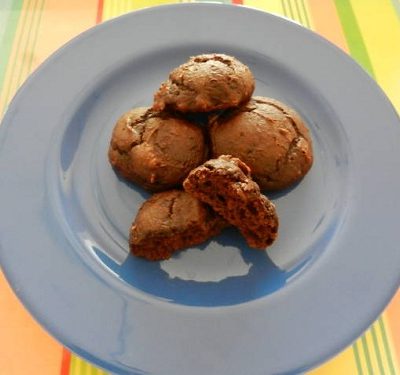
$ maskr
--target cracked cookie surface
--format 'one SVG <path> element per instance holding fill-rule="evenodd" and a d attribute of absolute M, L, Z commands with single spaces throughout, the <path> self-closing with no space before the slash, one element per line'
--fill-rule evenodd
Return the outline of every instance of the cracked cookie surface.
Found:
<path fill-rule="evenodd" d="M 125 178 L 136 183 L 150 191 L 159 191 L 178 186 L 192 169 L 200 164 L 206 159 L 207 149 L 202 129 L 196 125 L 181 118 L 175 117 L 167 113 L 161 113 L 148 108 L 136 108 L 124 114 L 117 122 L 113 131 L 108 154 L 109 161 L 118 173 Z"/>
<path fill-rule="evenodd" d="M 277 190 L 285 188 L 300 180 L 311 168 L 313 161 L 312 141 L 307 127 L 297 112 L 279 101 L 269 98 L 255 96 L 248 103 L 239 108 L 215 118 L 211 122 L 209 131 L 211 141 L 213 158 L 225 154 L 229 154 L 239 158 L 250 167 L 253 178 L 263 190 Z"/>
<path fill-rule="evenodd" d="M 274 204 L 261 194 L 259 187 L 251 178 L 249 167 L 239 159 L 228 155 L 223 155 L 216 159 L 211 159 L 192 171 L 185 180 L 183 185 L 185 190 L 200 200 L 208 204 L 231 224 L 237 227 L 245 238 L 249 246 L 258 249 L 264 249 L 272 244 L 277 236 L 279 223 Z"/>
<path fill-rule="evenodd" d="M 129 242 L 131 252 L 137 256 L 143 257 L 149 260 L 156 260 L 167 259 L 175 252 L 184 248 L 199 244 L 216 235 L 224 228 L 228 226 L 228 223 L 208 206 L 184 191 L 178 190 L 172 190 L 155 194 L 142 205 L 131 228 Z"/>
<path fill-rule="evenodd" d="M 157 110 L 171 109 L 181 112 L 206 112 L 234 107 L 244 103 L 249 100 L 254 90 L 255 84 L 253 75 L 248 67 L 233 57 L 222 54 L 205 54 L 192 57 L 185 63 L 173 70 L 170 74 L 168 80 L 164 82 L 154 96 L 154 103 L 153 108 Z"/>

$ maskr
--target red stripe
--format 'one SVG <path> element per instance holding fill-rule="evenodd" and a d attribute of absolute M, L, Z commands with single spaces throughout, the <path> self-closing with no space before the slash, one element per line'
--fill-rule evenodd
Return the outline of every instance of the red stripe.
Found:
<path fill-rule="evenodd" d="M 63 348 L 62 358 L 60 375 L 70 375 L 71 354 L 68 350 L 66 350 L 68 349 Z"/>
<path fill-rule="evenodd" d="M 236 4 L 241 5 L 243 4 L 243 0 L 232 0 L 232 4 Z"/>
<path fill-rule="evenodd" d="M 97 24 L 102 22 L 103 10 L 103 6 L 104 0 L 98 0 L 97 13 L 96 18 L 96 22 Z"/>

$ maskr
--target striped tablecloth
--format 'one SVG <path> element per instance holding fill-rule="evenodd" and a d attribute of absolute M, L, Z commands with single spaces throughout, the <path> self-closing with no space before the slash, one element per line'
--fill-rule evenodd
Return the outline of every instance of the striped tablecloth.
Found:
<path fill-rule="evenodd" d="M 400 113 L 400 0 L 232 0 L 232 3 L 254 7 L 291 18 L 322 35 L 334 43 L 360 63 L 379 84 Z M 4 113 L 9 102 L 18 88 L 33 70 L 54 51 L 74 36 L 100 22 L 146 6 L 180 2 L 163 0 L 0 0 L 0 119 Z M 29 315 L 13 294 L 4 277 L 0 272 L 0 375 L 28 375 L 32 374 L 49 375 L 60 374 L 64 375 L 105 374 L 65 349 L 45 332 Z M 317 369 L 308 373 L 313 375 L 400 374 L 400 290 L 385 311 L 363 336 L 339 355 Z M 227 0 L 220 3 L 231 3 Z"/>

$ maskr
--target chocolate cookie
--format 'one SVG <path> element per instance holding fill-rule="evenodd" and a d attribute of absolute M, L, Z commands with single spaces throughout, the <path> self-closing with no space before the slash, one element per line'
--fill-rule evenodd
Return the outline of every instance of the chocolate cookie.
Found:
<path fill-rule="evenodd" d="M 254 90 L 255 83 L 254 78 L 249 68 L 233 57 L 222 54 L 205 54 L 189 58 L 189 61 L 178 67 L 171 72 L 168 80 L 164 82 L 156 93 L 154 99 L 154 109 L 158 110 L 162 110 L 166 108 L 182 112 L 206 112 L 234 107 L 246 102 L 249 100 Z"/>
<path fill-rule="evenodd" d="M 208 206 L 184 191 L 174 190 L 155 194 L 142 205 L 131 228 L 129 242 L 131 252 L 137 256 L 143 257 L 149 260 L 156 260 L 167 259 L 176 251 L 191 246 L 199 244 L 219 233 L 224 227 L 228 226 L 227 222 L 217 214 Z"/>
<path fill-rule="evenodd" d="M 251 179 L 249 167 L 239 159 L 224 154 L 217 159 L 209 160 L 192 171 L 185 180 L 183 185 L 185 190 L 200 200 L 208 204 L 231 224 L 237 227 L 244 236 L 249 246 L 258 249 L 263 249 L 272 244 L 277 237 L 278 225 L 278 219 L 274 204 L 261 194 L 258 184 Z"/>
<path fill-rule="evenodd" d="M 134 182 L 151 191 L 159 191 L 168 189 L 179 185 L 191 170 L 205 160 L 207 152 L 203 131 L 197 126 L 181 118 L 175 117 L 169 114 L 157 112 L 147 108 L 136 108 L 124 114 L 118 121 L 113 131 L 108 154 L 110 162 L 115 169 L 125 178 Z"/>
<path fill-rule="evenodd" d="M 298 113 L 286 105 L 276 100 L 263 97 L 255 97 L 242 107 L 215 119 L 210 126 L 210 135 L 212 146 L 212 154 L 214 158 L 224 154 L 229 154 L 239 158 L 251 168 L 252 177 L 259 185 L 261 189 L 276 190 L 285 188 L 299 180 L 309 171 L 313 162 L 313 156 L 312 143 L 308 129 Z"/>

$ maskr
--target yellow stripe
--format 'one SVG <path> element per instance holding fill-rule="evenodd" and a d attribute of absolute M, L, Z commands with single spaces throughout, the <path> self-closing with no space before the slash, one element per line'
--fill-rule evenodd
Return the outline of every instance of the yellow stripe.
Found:
<path fill-rule="evenodd" d="M 115 12 L 114 16 L 120 16 L 121 14 L 121 1 L 119 0 L 114 0 L 115 2 Z"/>
<path fill-rule="evenodd" d="M 83 362 L 81 358 L 75 355 L 73 355 L 71 360 L 71 364 L 73 364 L 73 368 L 71 365 L 70 375 L 83 375 L 83 365 L 82 367 Z"/>
<path fill-rule="evenodd" d="M 23 4 L 27 6 L 28 18 L 25 20 L 27 24 L 19 30 L 19 36 L 14 53 L 11 58 L 8 65 L 10 68 L 7 72 L 5 82 L 0 98 L 0 113 L 3 113 L 6 107 L 18 89 L 29 75 L 32 70 L 36 44 L 37 40 L 39 27 L 45 1 L 46 0 L 36 0 L 36 2 Z"/>
<path fill-rule="evenodd" d="M 374 341 L 375 347 L 376 345 L 378 367 L 380 363 L 380 373 L 385 374 L 388 370 L 386 361 L 385 363 L 384 352 L 384 345 L 382 339 L 381 333 L 377 323 L 374 323 L 371 329 L 371 334 Z"/>
<path fill-rule="evenodd" d="M 80 0 L 25 0 L 20 19 L 17 28 L 15 37 L 6 71 L 4 83 L 0 96 L 0 115 L 4 111 L 9 102 L 17 90 L 33 69 L 35 69 L 38 65 L 61 45 L 76 35 L 77 30 L 83 30 L 93 25 L 95 18 L 97 0 L 85 0 L 85 4 L 83 7 Z M 53 26 L 61 24 L 66 16 L 62 13 L 53 11 L 59 6 L 63 9 L 74 8 L 78 9 L 78 4 L 80 7 L 76 14 L 76 20 L 72 23 L 68 23 L 59 28 Z"/>
<path fill-rule="evenodd" d="M 25 45 L 25 41 L 29 35 L 28 31 L 33 21 L 33 7 L 29 0 L 24 2 L 19 23 L 18 24 L 12 49 L 5 76 L 4 84 L 0 96 L 0 118 L 2 113 L 4 113 L 5 109 L 18 87 L 17 77 L 19 72 L 22 68 L 22 64 L 27 61 L 23 57 L 24 52 L 21 47 Z"/>
<path fill-rule="evenodd" d="M 329 361 L 324 364 L 320 367 L 314 370 L 308 372 L 307 375 L 357 375 L 357 368 L 354 360 L 352 348 L 350 347 Z"/>
<path fill-rule="evenodd" d="M 37 22 L 38 16 L 37 8 L 38 6 L 39 0 L 35 0 L 30 4 L 28 4 L 29 8 L 30 16 L 27 21 L 26 27 L 21 34 L 21 38 L 20 43 L 19 50 L 16 56 L 16 62 L 14 74 L 11 78 L 10 83 L 7 94 L 6 101 L 9 102 L 12 98 L 26 77 L 26 74 L 23 73 L 27 67 L 29 58 L 28 57 L 31 52 L 31 44 L 30 42 L 35 31 L 35 26 Z"/>
<path fill-rule="evenodd" d="M 387 318 L 385 313 L 383 313 L 381 317 L 384 324 L 385 329 L 388 342 L 389 342 L 389 348 L 390 354 L 386 352 L 386 357 L 390 356 L 393 362 L 394 370 L 395 370 L 395 374 L 400 374 L 400 358 L 397 358 L 394 344 L 394 340 L 392 334 L 390 330 L 390 326 L 388 325 Z M 385 374 L 390 374 L 390 371 L 386 372 L 385 370 Z"/>
<path fill-rule="evenodd" d="M 90 366 L 87 362 L 82 359 L 80 359 L 81 365 L 81 370 L 80 375 L 87 375 L 88 373 L 87 369 L 88 367 L 89 366 Z"/>
<path fill-rule="evenodd" d="M 107 17 L 106 18 L 104 14 L 103 16 L 103 20 L 105 20 L 113 17 L 114 15 L 114 4 L 115 4 L 114 0 L 109 1 L 105 2 L 104 1 L 104 9 L 108 9 Z M 105 4 L 108 3 L 110 4 L 107 7 Z"/>
<path fill-rule="evenodd" d="M 377 81 L 389 97 L 399 112 L 400 110 L 400 29 L 400 23 L 394 11 L 390 0 L 352 0 L 351 3 L 359 25 Z"/>
<path fill-rule="evenodd" d="M 380 368 L 378 362 L 378 355 L 380 355 L 381 351 L 379 347 L 375 347 L 371 331 L 371 329 L 366 332 L 364 336 L 366 340 L 368 348 L 371 365 L 373 372 L 373 374 L 380 374 Z"/>
<path fill-rule="evenodd" d="M 251 0 L 244 0 L 243 3 L 244 5 L 260 9 L 269 12 L 281 15 L 285 14 L 283 12 L 283 10 L 281 0 L 271 0 L 267 1 Z"/>
<path fill-rule="evenodd" d="M 301 0 L 303 4 L 304 8 L 303 13 L 307 20 L 309 24 L 309 26 L 306 26 L 313 30 L 315 30 L 315 24 L 314 24 L 311 10 L 311 6 L 307 0 Z M 298 1 L 300 0 L 296 0 Z"/>
<path fill-rule="evenodd" d="M 284 1 L 286 4 L 286 9 L 292 19 L 301 24 L 302 24 L 302 20 L 300 18 L 296 8 L 295 3 L 297 1 L 289 0 L 284 0 Z"/>
<path fill-rule="evenodd" d="M 358 339 L 354 344 L 357 348 L 358 351 L 360 355 L 360 365 L 361 363 L 362 374 L 368 375 L 368 367 L 364 350 L 361 339 Z"/>
<path fill-rule="evenodd" d="M 390 368 L 388 360 L 388 358 L 384 349 L 384 344 L 382 332 L 378 324 L 376 323 L 374 323 L 375 330 L 379 347 L 381 351 L 382 361 L 384 370 L 384 374 L 390 374 Z"/>
<path fill-rule="evenodd" d="M 115 1 L 113 0 L 105 0 L 103 4 L 103 20 L 107 20 L 113 18 L 114 16 Z"/>
<path fill-rule="evenodd" d="M 298 18 L 300 23 L 306 26 L 306 20 L 302 11 L 301 6 L 301 0 L 296 0 L 292 1 L 292 6 L 294 10 L 294 11 Z"/>
<path fill-rule="evenodd" d="M 79 357 L 75 357 L 75 371 L 77 372 L 71 375 L 81 375 L 81 370 L 82 368 L 81 363 L 82 365 L 81 360 Z"/>
<path fill-rule="evenodd" d="M 31 31 L 27 38 L 24 51 L 25 51 L 24 56 L 24 63 L 22 67 L 18 81 L 18 88 L 31 72 L 33 58 L 35 54 L 35 46 L 37 39 L 38 34 L 37 33 L 38 31 L 44 3 L 44 0 L 39 0 L 36 4 L 35 10 L 34 11 L 35 13 Z"/>
<path fill-rule="evenodd" d="M 125 5 L 125 0 L 120 0 L 119 2 L 118 15 L 121 15 L 126 13 Z"/>
<path fill-rule="evenodd" d="M 76 364 L 77 358 L 75 355 L 71 355 L 71 362 L 70 371 L 70 375 L 76 375 L 77 373 L 77 368 Z"/>
<path fill-rule="evenodd" d="M 111 0 L 110 3 L 109 18 L 113 18 L 115 14 L 116 3 L 115 0 Z"/>
<path fill-rule="evenodd" d="M 124 5 L 125 11 L 126 13 L 130 11 L 129 2 L 128 0 L 124 0 Z"/>
<path fill-rule="evenodd" d="M 108 2 L 106 1 L 105 0 L 103 4 L 102 15 L 102 21 L 108 20 L 110 17 L 109 18 L 109 13 Z"/>
<path fill-rule="evenodd" d="M 96 367 L 77 356 L 72 354 L 71 357 L 70 374 L 68 375 L 109 375 L 109 373 L 103 370 Z"/>

